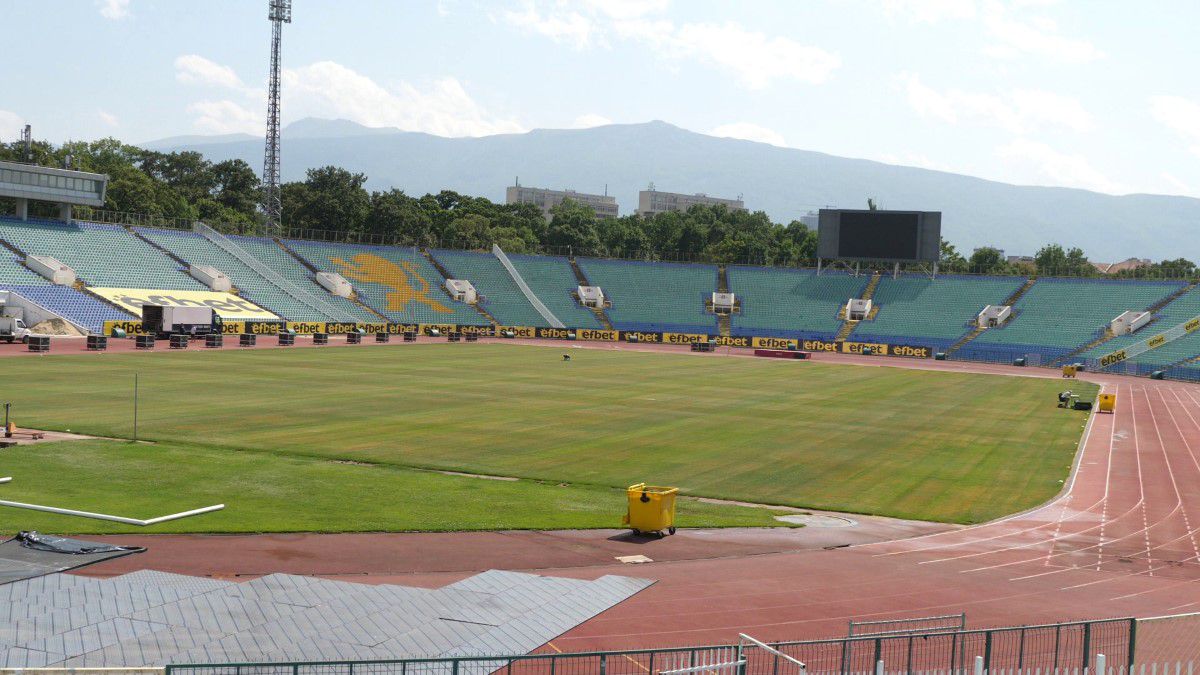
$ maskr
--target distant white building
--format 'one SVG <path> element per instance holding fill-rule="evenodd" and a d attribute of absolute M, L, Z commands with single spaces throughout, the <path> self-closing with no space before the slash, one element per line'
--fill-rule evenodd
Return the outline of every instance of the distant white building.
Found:
<path fill-rule="evenodd" d="M 554 190 L 541 188 L 521 186 L 517 184 L 506 189 L 506 203 L 510 204 L 529 203 L 538 206 L 549 221 L 551 217 L 551 209 L 568 199 L 590 207 L 595 211 L 597 218 L 618 218 L 618 205 L 614 197 L 607 195 L 600 195 L 578 192 L 571 190 Z"/>
<path fill-rule="evenodd" d="M 701 193 L 691 194 L 664 192 L 652 189 L 639 191 L 639 199 L 637 213 L 645 217 L 651 216 L 655 214 L 677 211 L 687 211 L 691 206 L 699 204 L 706 205 L 724 205 L 731 210 L 740 211 L 746 211 L 743 201 L 739 198 L 733 199 L 711 197 Z"/>

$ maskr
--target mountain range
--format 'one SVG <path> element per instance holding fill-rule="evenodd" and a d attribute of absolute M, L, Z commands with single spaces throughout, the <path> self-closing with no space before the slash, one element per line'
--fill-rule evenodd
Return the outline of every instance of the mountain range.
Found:
<path fill-rule="evenodd" d="M 748 209 L 765 211 L 774 221 L 786 223 L 821 207 L 864 208 L 869 196 L 883 208 L 942 211 L 942 236 L 968 254 L 976 246 L 993 245 L 1012 255 L 1030 255 L 1047 242 L 1080 247 L 1094 260 L 1119 260 L 1134 256 L 1161 259 L 1200 256 L 1189 249 L 1196 240 L 1193 229 L 1200 221 L 1200 198 L 1146 194 L 1112 195 L 1071 188 L 1014 185 L 964 175 L 701 134 L 661 122 L 601 126 L 585 129 L 540 129 L 522 133 L 469 138 L 449 138 L 391 128 L 369 128 L 350 121 L 307 119 L 292 123 L 282 131 L 283 180 L 302 180 L 307 169 L 331 164 L 368 175 L 369 189 L 398 188 L 413 196 L 446 189 L 502 201 L 506 186 L 515 184 L 615 195 L 623 215 L 636 210 L 638 192 L 653 183 L 657 190 L 734 197 L 742 195 Z M 174 137 L 142 145 L 155 150 L 197 150 L 214 162 L 238 157 L 258 168 L 263 156 L 263 139 L 246 134 Z"/>

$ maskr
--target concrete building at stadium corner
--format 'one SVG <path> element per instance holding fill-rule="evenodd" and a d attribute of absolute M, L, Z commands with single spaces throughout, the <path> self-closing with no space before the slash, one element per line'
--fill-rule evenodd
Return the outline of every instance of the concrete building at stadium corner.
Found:
<path fill-rule="evenodd" d="M 551 209 L 561 203 L 567 198 L 592 208 L 598 219 L 618 217 L 618 205 L 615 198 L 606 194 L 601 195 L 579 192 L 572 190 L 555 190 L 542 188 L 522 186 L 518 184 L 506 188 L 506 204 L 533 203 L 541 209 L 548 221 L 551 217 Z"/>
<path fill-rule="evenodd" d="M 652 188 L 639 192 L 637 213 L 645 218 L 656 214 L 677 211 L 687 211 L 691 206 L 699 204 L 706 205 L 724 205 L 731 210 L 738 211 L 746 211 L 742 198 L 734 199 L 711 197 L 702 193 L 688 194 L 657 191 Z"/>

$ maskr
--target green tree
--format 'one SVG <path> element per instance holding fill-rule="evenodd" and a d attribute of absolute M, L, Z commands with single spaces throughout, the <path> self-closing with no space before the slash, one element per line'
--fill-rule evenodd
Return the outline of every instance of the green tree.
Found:
<path fill-rule="evenodd" d="M 596 228 L 595 211 L 591 208 L 570 199 L 566 199 L 551 209 L 552 218 L 547 229 L 545 244 L 553 250 L 558 251 L 565 249 L 575 255 L 602 255 L 603 251 Z"/>
<path fill-rule="evenodd" d="M 945 272 L 950 273 L 964 272 L 968 270 L 968 264 L 965 258 L 959 253 L 954 245 L 942 237 L 940 244 L 939 269 Z"/>
<path fill-rule="evenodd" d="M 294 187 L 294 183 L 285 184 L 281 193 L 283 204 L 283 222 L 289 230 L 332 230 L 350 232 L 363 232 L 371 209 L 370 196 L 364 187 L 367 176 L 350 172 L 339 167 L 327 166 L 308 170 L 302 188 Z"/>
<path fill-rule="evenodd" d="M 979 247 L 974 250 L 968 262 L 968 271 L 981 274 L 1002 274 L 1008 272 L 1008 265 L 1001 251 L 993 247 Z"/>

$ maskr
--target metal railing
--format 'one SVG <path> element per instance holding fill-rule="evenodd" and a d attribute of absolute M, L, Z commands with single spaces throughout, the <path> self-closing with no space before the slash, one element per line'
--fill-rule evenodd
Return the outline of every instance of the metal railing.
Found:
<path fill-rule="evenodd" d="M 283 292 L 298 302 L 337 321 L 358 321 L 353 315 L 336 307 L 286 279 L 223 235 L 201 222 L 196 222 L 193 227 L 196 232 L 255 272 Z"/>
<path fill-rule="evenodd" d="M 741 649 L 742 645 L 716 645 L 679 648 L 573 653 L 551 653 L 360 661 L 205 664 L 167 665 L 165 675 L 646 675 L 716 663 L 732 649 L 747 657 L 742 675 L 783 675 L 784 664 L 803 663 L 809 675 L 844 675 L 874 672 L 880 660 L 888 665 L 888 672 L 911 674 L 920 671 L 967 671 L 979 656 L 988 670 L 1040 670 L 1044 673 L 1093 667 L 1095 653 L 1107 654 L 1109 665 L 1133 663 L 1136 620 L 1126 618 L 1017 627 L 896 635 L 864 636 L 818 640 L 765 643 L 756 656 Z"/>
<path fill-rule="evenodd" d="M 493 244 L 491 252 L 502 265 L 530 303 L 535 309 L 553 328 L 566 328 L 561 320 L 548 309 L 545 305 L 533 292 L 513 265 L 499 245 Z"/>

